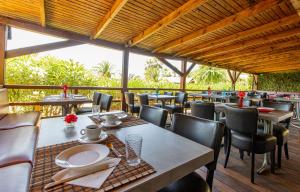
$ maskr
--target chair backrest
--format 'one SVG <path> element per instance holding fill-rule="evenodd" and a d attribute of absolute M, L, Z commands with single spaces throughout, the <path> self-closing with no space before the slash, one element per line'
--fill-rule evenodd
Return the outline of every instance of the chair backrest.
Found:
<path fill-rule="evenodd" d="M 164 95 L 167 95 L 172 96 L 173 94 L 173 92 L 164 92 Z"/>
<path fill-rule="evenodd" d="M 161 127 L 163 128 L 165 127 L 168 114 L 168 111 L 164 109 L 155 107 L 152 107 L 148 105 L 143 105 L 142 104 L 141 109 L 139 116 L 142 119 L 146 121 Z"/>
<path fill-rule="evenodd" d="M 184 105 L 184 104 L 187 100 L 187 93 L 183 92 L 177 92 L 176 91 L 175 96 L 177 96 L 175 99 L 175 103 L 177 104 Z"/>
<path fill-rule="evenodd" d="M 99 105 L 100 103 L 100 101 L 102 93 L 98 92 L 94 92 L 93 97 L 93 105 Z"/>
<path fill-rule="evenodd" d="M 227 128 L 242 134 L 249 135 L 255 135 L 257 131 L 258 114 L 258 110 L 255 108 L 243 108 L 233 107 L 226 105 L 225 105 L 226 125 Z"/>
<path fill-rule="evenodd" d="M 110 111 L 111 104 L 112 102 L 113 96 L 107 94 L 103 94 L 101 95 L 100 104 L 100 111 L 104 110 L 106 111 Z"/>
<path fill-rule="evenodd" d="M 194 116 L 201 118 L 212 120 L 214 120 L 214 117 L 215 107 L 214 103 L 204 102 L 192 102 L 191 105 L 191 114 Z"/>
<path fill-rule="evenodd" d="M 225 127 L 222 123 L 214 121 L 209 120 L 177 113 L 175 113 L 173 117 L 172 129 L 175 133 L 187 138 L 193 141 L 206 146 L 214 150 L 214 161 L 205 165 L 209 169 L 206 179 L 207 183 L 212 186 L 214 171 L 216 168 L 217 163 L 221 145 L 222 139 L 224 132 L 224 127 Z"/>
<path fill-rule="evenodd" d="M 263 100 L 263 106 L 266 107 L 275 108 L 276 110 L 291 111 L 291 113 L 294 109 L 294 104 L 289 102 L 276 102 L 267 100 Z M 289 118 L 285 120 L 280 123 L 285 123 L 285 127 L 288 128 L 289 128 L 290 122 L 291 122 L 291 118 Z"/>
<path fill-rule="evenodd" d="M 292 103 L 288 102 L 278 102 L 266 100 L 263 101 L 263 106 L 266 107 L 275 108 L 277 110 L 289 111 L 293 111 L 294 106 L 293 105 Z"/>
<path fill-rule="evenodd" d="M 140 94 L 138 96 L 141 107 L 143 105 L 149 105 L 149 101 L 148 94 Z"/>
<path fill-rule="evenodd" d="M 125 101 L 128 106 L 134 106 L 134 93 L 126 92 L 124 93 L 125 97 Z"/>
<path fill-rule="evenodd" d="M 229 102 L 232 103 L 238 103 L 239 99 L 237 96 L 230 96 L 229 98 Z"/>

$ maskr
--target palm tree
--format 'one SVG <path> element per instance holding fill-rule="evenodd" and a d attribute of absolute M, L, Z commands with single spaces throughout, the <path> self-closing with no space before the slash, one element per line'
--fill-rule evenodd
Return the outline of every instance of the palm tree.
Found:
<path fill-rule="evenodd" d="M 101 76 L 108 78 L 111 78 L 112 74 L 111 72 L 112 70 L 112 66 L 110 62 L 108 61 L 103 61 L 97 64 L 97 65 L 93 67 L 94 69 L 97 73 L 98 74 Z"/>
<path fill-rule="evenodd" d="M 226 79 L 226 74 L 224 70 L 213 67 L 207 66 L 200 66 L 192 75 L 193 79 L 198 83 L 200 82 L 213 83 L 217 83 L 222 81 Z"/>

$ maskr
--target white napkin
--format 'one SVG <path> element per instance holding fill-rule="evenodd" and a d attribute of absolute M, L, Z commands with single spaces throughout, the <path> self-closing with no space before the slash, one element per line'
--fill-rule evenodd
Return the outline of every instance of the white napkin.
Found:
<path fill-rule="evenodd" d="M 94 173 L 71 181 L 67 182 L 67 184 L 78 185 L 78 186 L 94 188 L 99 189 L 112 172 L 113 172 L 114 168 L 118 165 L 121 160 L 120 158 L 112 158 L 104 161 L 106 162 L 104 163 L 110 163 L 108 164 L 114 163 L 116 166 L 112 167 L 108 169 Z M 76 175 L 76 171 L 78 173 L 77 171 L 73 170 L 68 170 L 65 175 L 64 177 L 69 177 L 73 175 Z M 52 179 L 55 181 L 55 177 L 54 175 Z"/>

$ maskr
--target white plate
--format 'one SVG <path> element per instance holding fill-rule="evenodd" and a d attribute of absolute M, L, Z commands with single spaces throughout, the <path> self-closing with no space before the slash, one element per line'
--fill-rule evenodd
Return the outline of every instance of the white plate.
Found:
<path fill-rule="evenodd" d="M 99 139 L 95 140 L 90 140 L 87 138 L 88 137 L 84 135 L 77 140 L 81 143 L 99 143 L 105 140 L 105 138 L 106 140 L 108 136 L 106 132 L 102 131 L 99 137 Z"/>
<path fill-rule="evenodd" d="M 107 146 L 99 144 L 84 144 L 86 145 L 81 145 L 73 147 L 70 148 L 63 151 L 56 157 L 55 161 L 56 165 L 57 165 L 64 168 L 81 168 L 83 167 L 92 165 L 97 163 L 104 159 L 104 158 L 108 156 L 109 152 L 109 148 Z"/>
<path fill-rule="evenodd" d="M 115 121 L 114 124 L 109 124 L 105 121 L 100 123 L 102 124 L 101 125 L 107 128 L 113 128 L 118 126 L 122 124 L 122 121 Z"/>
<path fill-rule="evenodd" d="M 127 118 L 128 116 L 128 114 L 126 113 L 117 113 L 114 115 L 118 117 L 118 119 L 123 120 Z"/>

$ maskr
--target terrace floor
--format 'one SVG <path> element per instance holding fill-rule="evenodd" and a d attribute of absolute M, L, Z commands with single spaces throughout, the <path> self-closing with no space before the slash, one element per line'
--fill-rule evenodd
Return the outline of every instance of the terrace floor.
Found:
<path fill-rule="evenodd" d="M 224 169 L 223 165 L 225 158 L 223 147 L 220 152 L 219 161 L 214 177 L 213 191 L 216 192 L 258 192 L 272 191 L 273 192 L 300 192 L 300 153 L 299 132 L 300 130 L 292 126 L 290 127 L 289 144 L 289 151 L 290 159 L 286 160 L 283 153 L 282 160 L 282 169 L 275 169 L 275 175 L 270 173 L 269 171 L 262 175 L 255 175 L 255 184 L 250 183 L 250 177 L 251 159 L 245 152 L 244 160 L 240 160 L 238 150 L 232 147 L 228 165 L 226 169 Z M 256 155 L 256 168 L 259 168 L 262 162 L 263 156 L 261 155 Z M 205 179 L 205 168 L 196 171 L 201 174 Z"/>

